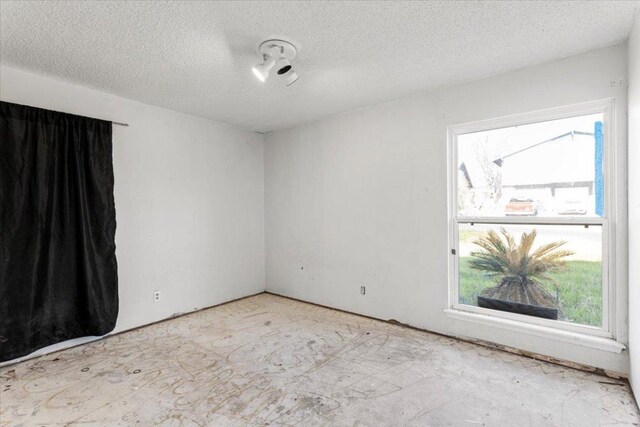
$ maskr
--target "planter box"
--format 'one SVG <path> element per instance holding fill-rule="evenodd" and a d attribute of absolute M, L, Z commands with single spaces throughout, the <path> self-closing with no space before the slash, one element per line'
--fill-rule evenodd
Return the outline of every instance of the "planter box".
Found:
<path fill-rule="evenodd" d="M 556 320 L 558 319 L 558 309 L 513 302 L 506 301 L 489 298 L 478 296 L 477 299 L 478 307 L 486 308 L 508 312 L 527 315 L 537 317 Z"/>

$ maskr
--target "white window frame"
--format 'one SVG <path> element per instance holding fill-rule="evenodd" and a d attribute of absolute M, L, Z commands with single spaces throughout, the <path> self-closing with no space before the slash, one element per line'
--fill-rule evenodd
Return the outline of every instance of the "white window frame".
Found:
<path fill-rule="evenodd" d="M 449 246 L 451 250 L 449 258 L 449 311 L 472 313 L 571 332 L 605 338 L 616 339 L 616 323 L 615 233 L 610 232 L 616 217 L 616 157 L 617 147 L 614 98 L 595 101 L 469 123 L 455 125 L 448 127 L 448 150 Z M 603 137 L 604 217 L 537 217 L 533 218 L 511 217 L 470 217 L 458 216 L 458 177 L 457 140 L 460 135 L 514 126 L 530 124 L 598 113 L 603 114 Z M 459 283 L 458 267 L 459 247 L 458 230 L 460 223 L 488 224 L 577 225 L 602 226 L 602 327 L 596 327 L 568 322 L 541 318 L 478 307 L 459 303 L 458 297 Z"/>

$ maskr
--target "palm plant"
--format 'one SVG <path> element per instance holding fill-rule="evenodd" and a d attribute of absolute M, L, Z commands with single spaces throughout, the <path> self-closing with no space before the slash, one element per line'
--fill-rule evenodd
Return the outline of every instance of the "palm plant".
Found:
<path fill-rule="evenodd" d="M 546 244 L 541 246 L 532 252 L 534 243 L 537 233 L 535 229 L 528 233 L 522 234 L 519 244 L 515 241 L 514 237 L 502 227 L 499 234 L 492 229 L 483 237 L 476 239 L 473 243 L 484 250 L 471 252 L 472 259 L 469 264 L 471 268 L 487 272 L 489 276 L 500 277 L 500 284 L 482 291 L 482 296 L 501 300 L 553 308 L 557 307 L 557 299 L 545 289 L 544 282 L 553 282 L 552 278 L 547 274 L 563 270 L 566 266 L 564 258 L 574 254 L 570 250 L 559 250 L 567 241 L 559 241 Z"/>

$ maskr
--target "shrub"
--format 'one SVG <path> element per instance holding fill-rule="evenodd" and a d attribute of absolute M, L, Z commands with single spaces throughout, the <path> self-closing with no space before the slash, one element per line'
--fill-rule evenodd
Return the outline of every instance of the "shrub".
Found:
<path fill-rule="evenodd" d="M 572 251 L 558 249 L 567 242 L 559 241 L 543 245 L 533 251 L 533 247 L 537 233 L 535 229 L 528 233 L 523 233 L 518 244 L 510 233 L 501 227 L 500 234 L 493 230 L 489 230 L 485 236 L 474 240 L 474 244 L 478 246 L 483 250 L 471 252 L 472 259 L 469 264 L 471 268 L 483 271 L 492 277 L 500 277 L 500 282 L 495 286 L 482 291 L 482 296 L 500 300 L 553 308 L 558 308 L 558 299 L 545 289 L 544 282 L 554 282 L 548 274 L 564 270 L 566 266 L 564 258 L 573 255 Z"/>

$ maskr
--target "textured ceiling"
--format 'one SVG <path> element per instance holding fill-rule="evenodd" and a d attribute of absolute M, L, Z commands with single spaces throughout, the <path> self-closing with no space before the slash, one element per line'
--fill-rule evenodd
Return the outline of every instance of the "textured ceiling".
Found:
<path fill-rule="evenodd" d="M 0 63 L 62 79 L 121 96 L 262 132 L 281 128 L 396 98 L 419 91 L 479 78 L 625 41 L 640 2 L 558 1 L 510 2 L 256 2 L 122 1 L 114 2 L 0 1 Z M 288 88 L 274 77 L 261 84 L 251 74 L 251 66 L 259 60 L 255 45 L 267 37 L 284 37 L 301 46 L 295 65 L 301 80 Z"/>

